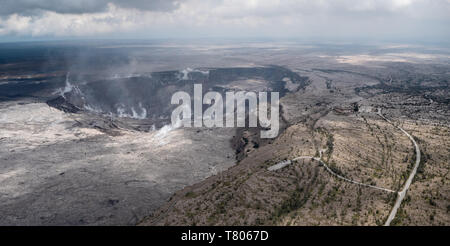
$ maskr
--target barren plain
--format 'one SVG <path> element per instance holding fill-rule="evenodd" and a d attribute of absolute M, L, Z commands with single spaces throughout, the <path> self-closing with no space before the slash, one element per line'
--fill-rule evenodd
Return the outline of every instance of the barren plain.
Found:
<path fill-rule="evenodd" d="M 450 225 L 450 187 L 448 174 L 450 169 L 450 90 L 450 51 L 446 47 L 406 46 L 399 48 L 382 45 L 367 46 L 322 44 L 300 45 L 294 42 L 274 43 L 263 42 L 207 45 L 159 44 L 91 44 L 81 48 L 66 44 L 58 47 L 22 44 L 31 56 L 17 57 L 6 44 L 1 47 L 0 82 L 0 225 L 384 225 L 389 214 L 416 161 L 414 145 L 398 127 L 412 135 L 420 147 L 421 155 L 419 168 L 391 225 Z M 169 119 L 171 107 L 167 105 L 171 94 L 178 90 L 191 91 L 193 83 L 202 83 L 205 90 L 280 91 L 282 128 L 276 139 L 260 139 L 257 128 L 172 128 Z M 390 192 L 348 182 L 333 175 L 318 160 L 303 158 L 275 171 L 267 170 L 271 165 L 304 156 L 320 158 L 334 173 L 353 181 L 394 191 Z M 380 117 L 379 112 L 391 122 Z"/>

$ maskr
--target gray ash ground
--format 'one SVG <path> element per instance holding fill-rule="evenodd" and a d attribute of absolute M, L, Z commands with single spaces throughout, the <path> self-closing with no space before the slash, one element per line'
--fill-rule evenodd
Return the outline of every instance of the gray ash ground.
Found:
<path fill-rule="evenodd" d="M 163 129 L 147 132 L 118 128 L 111 129 L 99 123 L 103 121 L 95 115 L 65 113 L 50 107 L 44 103 L 4 102 L 0 104 L 0 161 L 1 165 L 0 178 L 0 203 L 1 225 L 130 225 L 136 223 L 166 201 L 173 192 L 187 185 L 191 185 L 234 165 L 234 152 L 230 144 L 231 129 Z"/>
<path fill-rule="evenodd" d="M 259 91 L 279 91 L 283 95 L 289 91 L 286 87 L 287 80 L 297 88 L 306 83 L 307 79 L 285 68 L 274 66 L 235 68 L 211 68 L 199 70 L 155 72 L 118 78 L 102 79 L 74 74 L 48 76 L 39 82 L 26 77 L 0 84 L 0 129 L 0 215 L 0 225 L 134 225 L 161 205 L 176 191 L 188 185 L 194 184 L 235 164 L 235 148 L 233 142 L 237 132 L 235 128 L 212 128 L 173 129 L 170 125 L 170 114 L 175 105 L 170 104 L 171 95 L 177 91 L 185 91 L 192 94 L 194 83 L 202 83 L 204 92 L 214 90 L 223 93 L 230 90 L 247 90 L 246 86 L 231 87 L 230 83 L 238 80 L 243 81 L 250 79 L 261 81 Z"/>
<path fill-rule="evenodd" d="M 102 43 L 75 45 L 63 42 L 58 45 L 44 43 L 0 44 L 0 225 L 134 225 L 166 203 L 175 192 L 218 174 L 243 161 L 249 163 L 260 158 L 254 154 L 273 141 L 262 142 L 254 130 L 229 128 L 196 128 L 174 129 L 170 127 L 171 95 L 178 90 L 192 93 L 194 83 L 202 83 L 204 92 L 211 90 L 222 92 L 229 90 L 280 91 L 283 129 L 302 124 L 311 128 L 324 115 L 352 110 L 355 103 L 365 109 L 381 108 L 391 120 L 406 119 L 448 126 L 449 112 L 449 51 L 445 47 L 426 61 L 418 54 L 429 50 L 383 48 L 374 46 L 324 45 L 267 44 L 255 46 L 240 44 L 233 46 L 190 46 L 176 45 L 171 48 L 157 44 L 112 48 Z M 291 146 L 279 145 L 274 153 L 285 153 Z M 405 62 L 385 62 L 394 58 Z M 371 49 L 372 55 L 360 54 Z M 281 154 L 271 159 L 283 158 Z"/>

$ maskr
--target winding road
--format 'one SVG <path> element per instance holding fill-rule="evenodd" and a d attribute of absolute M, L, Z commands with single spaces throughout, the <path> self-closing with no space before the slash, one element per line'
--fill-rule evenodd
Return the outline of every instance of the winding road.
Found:
<path fill-rule="evenodd" d="M 418 145 L 412 136 L 399 126 L 395 126 L 404 133 L 411 141 L 414 145 L 415 146 L 416 160 L 415 164 L 403 188 L 399 193 L 398 191 L 398 196 L 396 201 L 385 223 L 385 226 L 389 226 L 392 221 L 395 217 L 400 206 L 417 172 L 417 170 L 419 166 L 421 158 L 421 154 L 420 149 Z M 382 115 L 380 109 L 377 114 L 389 123 L 394 125 L 390 120 L 386 118 Z"/>
<path fill-rule="evenodd" d="M 414 167 L 410 174 L 401 191 L 396 191 L 385 188 L 367 184 L 352 180 L 342 176 L 334 172 L 326 163 L 322 161 L 322 151 L 324 150 L 319 151 L 320 156 L 319 158 L 311 156 L 303 156 L 297 157 L 291 160 L 286 160 L 271 166 L 267 169 L 270 171 L 274 171 L 285 167 L 299 160 L 304 159 L 309 159 L 317 161 L 324 166 L 327 171 L 334 176 L 338 178 L 347 182 L 362 186 L 384 191 L 398 194 L 397 199 L 384 225 L 389 226 L 392 221 L 395 217 L 400 206 L 417 172 L 420 162 L 421 157 L 420 153 L 420 149 L 418 145 L 412 136 L 399 126 L 396 127 L 400 130 L 408 137 L 415 146 L 416 160 Z M 395 124 L 381 114 L 381 110 L 378 109 L 377 115 L 389 123 L 395 126 L 395 125 Z"/>
<path fill-rule="evenodd" d="M 282 168 L 293 163 L 294 162 L 303 159 L 309 159 L 317 161 L 322 165 L 323 165 L 328 172 L 334 176 L 338 178 L 347 182 L 348 182 L 362 186 L 376 189 L 388 192 L 395 193 L 396 193 L 396 191 L 388 189 L 381 187 L 366 184 L 346 178 L 336 173 L 324 162 L 319 158 L 311 156 L 302 156 L 291 159 L 293 160 L 284 161 L 269 167 L 268 170 L 270 171 L 274 171 Z"/>

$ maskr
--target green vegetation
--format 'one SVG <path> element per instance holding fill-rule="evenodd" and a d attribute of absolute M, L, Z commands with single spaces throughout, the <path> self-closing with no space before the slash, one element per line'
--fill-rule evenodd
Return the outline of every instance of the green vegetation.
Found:
<path fill-rule="evenodd" d="M 305 195 L 304 189 L 301 187 L 297 187 L 297 189 L 292 192 L 287 200 L 284 201 L 281 205 L 276 208 L 274 212 L 273 217 L 279 218 L 281 216 L 285 214 L 287 214 L 302 207 L 307 201 L 309 197 L 308 191 Z"/>
<path fill-rule="evenodd" d="M 196 197 L 196 196 L 195 192 L 190 191 L 186 193 L 185 196 L 187 198 L 192 198 Z"/>

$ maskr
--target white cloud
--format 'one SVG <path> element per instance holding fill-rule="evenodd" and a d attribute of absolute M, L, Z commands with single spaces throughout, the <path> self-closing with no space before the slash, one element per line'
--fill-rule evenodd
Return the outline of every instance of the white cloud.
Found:
<path fill-rule="evenodd" d="M 30 36 L 34 37 L 47 36 L 63 37 L 68 36 L 91 36 L 98 37 L 120 33 L 133 36 L 137 33 L 142 36 L 187 36 L 191 35 L 208 36 L 243 36 L 247 35 L 264 36 L 357 36 L 363 34 L 367 36 L 386 35 L 413 35 L 420 36 L 422 31 L 424 35 L 450 35 L 445 27 L 449 24 L 450 0 L 321 0 L 317 1 L 299 0 L 213 0 L 209 1 L 199 0 L 175 1 L 178 7 L 171 11 L 157 11 L 124 7 L 110 2 L 105 9 L 99 12 L 73 13 L 60 13 L 56 11 L 44 10 L 38 15 L 11 14 L 0 18 L 0 35 L 7 36 Z"/>

